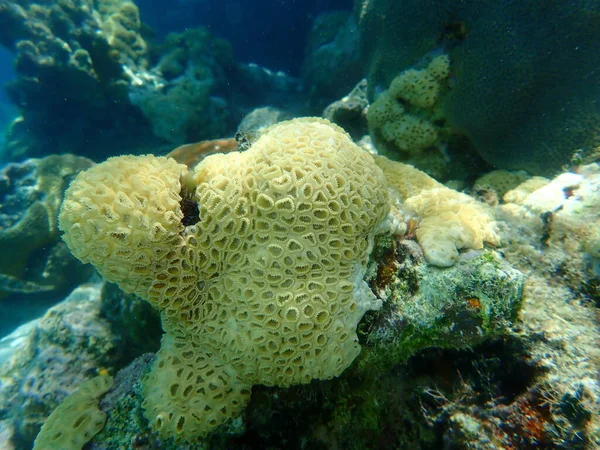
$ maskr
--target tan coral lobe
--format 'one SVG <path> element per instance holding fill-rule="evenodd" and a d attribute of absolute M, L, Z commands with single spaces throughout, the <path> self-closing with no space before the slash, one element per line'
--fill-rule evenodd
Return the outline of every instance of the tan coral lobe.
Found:
<path fill-rule="evenodd" d="M 481 249 L 486 242 L 496 245 L 500 244 L 492 211 L 489 207 L 467 195 L 453 190 L 439 183 L 425 173 L 411 166 L 376 155 L 375 161 L 383 171 L 387 181 L 394 192 L 394 196 L 399 198 L 407 210 L 419 217 L 420 222 L 416 232 L 417 238 L 429 263 L 437 266 L 448 267 L 455 263 L 459 255 L 459 250 L 468 249 Z"/>
<path fill-rule="evenodd" d="M 60 404 L 52 413 L 42 427 L 34 443 L 33 450 L 48 450 L 52 449 L 71 450 L 79 450 L 97 434 L 101 431 L 105 424 L 107 415 L 98 408 L 99 398 L 111 389 L 113 385 L 113 377 L 102 375 L 86 381 Z"/>
<path fill-rule="evenodd" d="M 118 283 L 125 291 L 137 293 L 161 311 L 165 333 L 157 359 L 145 383 L 145 410 L 148 419 L 162 436 L 190 441 L 202 436 L 241 411 L 248 401 L 253 384 L 285 386 L 338 376 L 353 361 L 360 351 L 355 328 L 366 311 L 381 306 L 363 279 L 375 229 L 389 210 L 386 180 L 371 156 L 356 146 L 342 129 L 322 119 L 297 119 L 272 126 L 248 151 L 208 156 L 191 172 L 171 159 L 151 156 L 128 156 L 110 159 L 79 175 L 67 191 L 59 222 L 70 250 L 84 262 L 91 262 L 107 280 Z M 182 224 L 183 214 L 180 204 L 184 190 L 191 190 L 199 209 L 199 222 L 186 227 Z"/>

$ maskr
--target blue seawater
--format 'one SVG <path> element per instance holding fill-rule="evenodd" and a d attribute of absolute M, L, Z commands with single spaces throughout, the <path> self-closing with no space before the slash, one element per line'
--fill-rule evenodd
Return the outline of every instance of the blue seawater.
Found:
<path fill-rule="evenodd" d="M 260 1 L 238 0 L 179 0 L 172 2 L 149 0 L 137 0 L 140 10 L 142 20 L 152 27 L 159 37 L 169 32 L 204 25 L 217 36 L 227 39 L 233 44 L 237 61 L 257 63 L 273 70 L 282 70 L 291 75 L 298 75 L 302 63 L 307 34 L 315 17 L 322 12 L 336 10 L 352 10 L 352 0 L 264 0 Z"/>

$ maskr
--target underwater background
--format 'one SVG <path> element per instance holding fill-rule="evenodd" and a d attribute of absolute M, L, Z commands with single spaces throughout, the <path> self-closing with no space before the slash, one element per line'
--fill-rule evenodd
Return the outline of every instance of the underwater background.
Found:
<path fill-rule="evenodd" d="M 0 449 L 599 449 L 600 437 L 600 3 L 594 0 L 283 0 L 279 1 L 207 0 L 0 0 L 0 289 Z"/>

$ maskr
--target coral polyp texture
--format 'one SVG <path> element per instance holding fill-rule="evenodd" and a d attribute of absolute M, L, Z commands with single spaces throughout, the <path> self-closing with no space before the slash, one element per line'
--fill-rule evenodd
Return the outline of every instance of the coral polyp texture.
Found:
<path fill-rule="evenodd" d="M 98 409 L 98 399 L 113 387 L 113 377 L 102 375 L 85 382 L 61 403 L 48 418 L 35 441 L 33 450 L 48 450 L 52 449 L 71 450 L 80 450 L 95 435 L 102 430 L 106 421 L 106 414 Z"/>
<path fill-rule="evenodd" d="M 284 386 L 335 377 L 348 367 L 360 352 L 355 328 L 366 311 L 380 308 L 380 303 L 363 280 L 375 230 L 389 211 L 387 181 L 371 155 L 357 147 L 342 129 L 321 119 L 297 119 L 272 126 L 247 151 L 208 156 L 191 171 L 169 158 L 149 156 L 111 158 L 79 175 L 67 191 L 59 219 L 68 248 L 82 261 L 91 262 L 106 279 L 147 300 L 160 311 L 165 332 L 157 358 L 144 384 L 146 417 L 161 436 L 193 442 L 240 412 L 249 400 L 251 387 L 256 384 Z"/>
<path fill-rule="evenodd" d="M 394 192 L 393 198 L 398 198 L 409 212 L 419 217 L 420 222 L 415 234 L 429 263 L 441 267 L 448 267 L 453 265 L 459 257 L 459 251 L 466 249 L 481 249 L 485 243 L 499 245 L 499 240 L 492 210 L 484 204 L 467 195 L 448 188 L 414 167 L 377 156 L 376 163 L 381 167 L 390 186 Z"/>
<path fill-rule="evenodd" d="M 402 72 L 392 80 L 388 90 L 381 93 L 368 109 L 367 116 L 370 133 L 377 147 L 389 153 L 408 159 L 439 143 L 440 135 L 443 131 L 442 126 L 435 124 L 437 119 L 441 118 L 439 108 L 437 104 L 440 92 L 445 83 L 450 71 L 450 61 L 448 55 L 442 54 L 431 58 L 426 67 L 419 69 L 409 69 Z"/>

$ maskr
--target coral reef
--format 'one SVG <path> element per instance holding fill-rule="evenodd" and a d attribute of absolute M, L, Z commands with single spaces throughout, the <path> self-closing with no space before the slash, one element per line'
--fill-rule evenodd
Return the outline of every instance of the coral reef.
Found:
<path fill-rule="evenodd" d="M 30 448 L 33 441 L 45 419 L 64 398 L 84 382 L 108 368 L 119 368 L 124 362 L 127 342 L 114 334 L 109 323 L 101 315 L 101 284 L 78 287 L 61 303 L 49 309 L 45 316 L 27 327 L 29 331 L 27 335 L 22 337 L 18 346 L 13 346 L 0 367 L 0 403 L 2 407 L 0 418 L 4 428 L 12 430 L 0 440 L 1 448 L 9 448 L 13 445 L 20 449 Z"/>
<path fill-rule="evenodd" d="M 328 382 L 281 389 L 255 387 L 248 409 L 238 418 L 217 429 L 206 438 L 194 444 L 176 443 L 172 438 L 160 440 L 149 428 L 142 406 L 144 399 L 143 379 L 152 367 L 152 358 L 144 356 L 116 375 L 115 391 L 103 400 L 101 407 L 109 416 L 105 429 L 91 441 L 91 449 L 111 448 L 123 442 L 135 442 L 149 448 L 174 449 L 209 448 L 242 448 L 249 440 L 257 446 L 278 445 L 288 439 L 296 443 L 291 446 L 299 449 L 298 442 L 310 443 L 311 448 L 321 448 L 325 442 L 338 442 L 342 448 L 378 448 L 379 437 L 389 433 L 384 419 L 393 411 L 394 417 L 410 416 L 409 411 L 419 411 L 409 393 L 427 380 L 423 374 L 415 380 L 410 375 L 402 376 L 394 368 L 416 352 L 422 353 L 426 347 L 470 348 L 505 333 L 519 307 L 523 277 L 492 251 L 466 253 L 451 270 L 427 266 L 415 241 L 380 236 L 376 241 L 366 277 L 374 291 L 383 298 L 384 307 L 361 322 L 359 336 L 365 347 L 357 363 L 339 377 Z M 401 371 L 415 371 L 414 357 Z M 410 434 L 401 434 L 399 429 L 396 438 L 401 442 L 410 439 Z M 419 417 L 410 417 L 411 422 L 418 423 Z M 514 376 L 511 370 L 506 376 Z"/>
<path fill-rule="evenodd" d="M 358 359 L 359 363 L 330 382 L 280 389 L 255 387 L 248 409 L 238 418 L 217 429 L 206 438 L 192 444 L 177 442 L 172 438 L 162 439 L 152 432 L 144 415 L 144 380 L 156 359 L 145 354 L 115 376 L 115 389 L 105 397 L 100 406 L 109 416 L 106 426 L 90 443 L 90 449 L 113 448 L 125 441 L 149 448 L 173 449 L 212 448 L 241 448 L 249 438 L 259 446 L 270 442 L 276 446 L 287 438 L 297 442 L 308 442 L 316 449 L 326 439 L 344 442 L 343 448 L 378 448 L 372 440 L 386 429 L 380 422 L 389 414 L 391 403 L 400 402 L 393 410 L 396 415 L 419 409 L 405 403 L 411 396 L 403 393 L 423 382 L 423 377 L 411 388 L 411 376 L 400 377 L 394 367 L 415 353 L 432 346 L 447 348 L 470 348 L 506 332 L 519 307 L 523 276 L 504 262 L 496 253 L 490 251 L 466 253 L 453 269 L 440 269 L 424 264 L 423 255 L 414 241 L 380 236 L 377 240 L 366 276 L 373 290 L 383 298 L 384 306 L 380 312 L 372 313 L 360 326 L 360 337 L 365 348 Z M 396 436 L 405 441 L 409 436 Z M 347 408 L 355 401 L 355 408 Z"/>
<path fill-rule="evenodd" d="M 147 156 L 114 158 L 80 175 L 68 190 L 59 221 L 69 248 L 81 261 L 92 262 L 105 278 L 119 284 L 125 291 L 139 294 L 161 311 L 165 335 L 153 369 L 145 383 L 145 408 L 148 419 L 161 435 L 190 441 L 202 436 L 241 411 L 254 384 L 285 386 L 338 376 L 360 352 L 354 329 L 365 311 L 381 306 L 362 279 L 370 244 L 377 224 L 382 221 L 388 210 L 385 179 L 370 155 L 358 148 L 342 130 L 320 119 L 297 119 L 272 126 L 247 152 L 208 156 L 190 173 L 172 160 Z M 193 197 L 196 209 L 186 207 L 185 196 Z"/>
<path fill-rule="evenodd" d="M 7 164 L 0 172 L 0 246 L 4 254 L 12 256 L 3 258 L 0 262 L 0 297 L 11 295 L 30 296 L 38 294 L 43 297 L 66 293 L 65 289 L 72 283 L 78 283 L 89 277 L 91 271 L 74 259 L 60 239 L 58 229 L 58 214 L 64 192 L 68 184 L 79 171 L 90 167 L 93 163 L 88 159 L 71 155 L 62 155 L 28 160 L 22 163 Z"/>
<path fill-rule="evenodd" d="M 374 289 L 384 296 L 384 308 L 361 324 L 360 338 L 365 348 L 356 365 L 340 377 L 329 382 L 282 389 L 256 387 L 249 408 L 241 417 L 219 428 L 206 439 L 194 444 L 178 443 L 171 439 L 162 439 L 150 428 L 143 409 L 145 391 L 143 382 L 155 361 L 155 356 L 145 356 L 135 361 L 115 376 L 115 388 L 100 402 L 100 410 L 108 415 L 106 426 L 86 447 L 97 450 L 132 444 L 148 448 L 174 449 L 211 448 L 241 448 L 249 439 L 259 445 L 277 445 L 287 439 L 310 442 L 316 449 L 325 443 L 337 442 L 345 448 L 376 448 L 382 437 L 406 442 L 412 437 L 404 428 L 390 429 L 400 416 L 417 424 L 423 421 L 417 414 L 411 416 L 406 412 L 421 410 L 411 390 L 425 390 L 423 383 L 431 383 L 420 366 L 431 367 L 435 365 L 413 359 L 400 372 L 393 367 L 415 351 L 423 352 L 423 347 L 434 345 L 457 347 L 471 346 L 502 333 L 519 304 L 514 289 L 519 289 L 522 278 L 491 252 L 464 254 L 451 273 L 424 265 L 422 254 L 413 240 L 391 240 L 382 236 L 376 244 L 367 278 Z M 96 329 L 89 327 L 85 339 L 92 342 L 108 331 L 105 320 L 99 318 L 104 305 L 115 301 L 115 288 L 95 286 L 91 297 L 96 300 L 83 302 L 78 297 L 67 301 L 63 309 L 75 307 L 100 321 Z M 442 321 L 436 326 L 435 313 L 425 334 L 413 333 L 409 321 L 425 317 L 420 311 L 434 311 L 436 307 L 428 306 L 432 301 L 439 306 L 438 312 Z M 45 383 L 58 382 L 78 386 L 81 372 L 45 373 Z M 447 281 L 448 296 L 431 296 L 431 290 L 425 288 L 443 280 Z M 113 368 L 119 364 L 95 361 L 84 373 L 95 374 L 104 367 Z M 112 332 L 129 332 L 119 318 L 113 314 L 108 319 L 119 325 Z M 35 341 L 34 348 L 45 355 L 48 351 L 47 341 Z M 57 389 L 43 398 L 55 404 L 63 390 Z M 155 325 L 130 323 L 146 335 Z M 452 361 L 473 359 L 474 352 L 450 357 Z M 30 426 L 41 425 L 43 417 L 29 415 Z M 17 386 L 23 382 L 23 373 L 19 372 L 11 378 Z M 469 300 L 471 295 L 481 295 L 481 305 Z M 475 363 L 485 356 L 485 350 L 478 349 Z M 6 429 L 19 421 L 4 420 L 2 424 Z M 18 449 L 29 448 L 20 440 L 16 440 Z M 16 355 L 19 359 L 29 353 L 18 350 Z M 463 366 L 463 383 L 470 377 Z M 435 339 L 436 331 L 447 340 Z M 117 341 L 120 349 L 130 345 Z M 393 336 L 402 337 L 402 346 Z M 506 377 L 517 376 L 509 370 Z M 396 419 L 387 421 L 391 412 Z M 88 322 L 74 317 L 78 323 Z M 456 321 L 456 327 L 446 326 Z M 431 340 L 422 339 L 426 333 Z M 493 354 L 487 358 L 497 359 Z"/>
<path fill-rule="evenodd" d="M 447 125 L 456 133 L 466 136 L 483 159 L 501 169 L 524 169 L 536 174 L 546 174 L 560 170 L 563 165 L 571 163 L 574 155 L 580 160 L 597 153 L 599 113 L 597 102 L 599 94 L 598 55 L 596 48 L 600 27 L 599 5 L 591 0 L 575 0 L 565 4 L 554 3 L 550 5 L 533 1 L 440 1 L 426 2 L 419 0 L 392 2 L 385 0 L 359 0 L 355 8 L 360 31 L 360 48 L 368 74 L 370 100 L 379 89 L 386 88 L 397 74 L 414 66 L 428 53 L 441 50 L 451 56 L 451 87 L 441 100 L 441 110 Z"/>
<path fill-rule="evenodd" d="M 231 108 L 228 104 L 224 71 L 229 70 L 235 65 L 232 48 L 227 41 L 213 37 L 207 28 L 188 29 L 182 33 L 170 33 L 165 40 L 152 49 L 157 62 L 147 78 L 141 78 L 139 82 L 132 85 L 129 92 L 130 101 L 139 107 L 152 125 L 154 134 L 174 144 L 180 144 L 201 139 L 212 138 L 226 135 L 234 126 L 229 116 Z"/>
<path fill-rule="evenodd" d="M 51 153 L 75 153 L 101 160 L 112 155 L 118 141 L 120 152 L 136 154 L 151 150 L 156 153 L 164 153 L 166 144 L 177 144 L 232 135 L 240 118 L 256 106 L 267 104 L 301 111 L 302 105 L 300 81 L 279 72 L 275 73 L 254 64 L 237 64 L 231 46 L 227 41 L 215 37 L 202 27 L 168 35 L 163 42 L 152 41 L 150 30 L 141 23 L 137 8 L 133 3 L 121 0 L 90 3 L 84 0 L 66 0 L 39 4 L 19 0 L 0 4 L 0 23 L 7 31 L 0 42 L 15 52 L 16 80 L 7 86 L 10 96 L 22 115 L 12 123 L 6 138 L 3 159 L 11 161 Z"/>
<path fill-rule="evenodd" d="M 387 448 L 496 450 L 551 448 L 581 450 L 600 448 L 600 324 L 600 164 L 586 164 L 600 155 L 597 54 L 600 7 L 591 0 L 574 0 L 567 3 L 524 1 L 357 0 L 354 17 L 336 12 L 317 17 L 310 35 L 301 80 L 251 64 L 236 63 L 231 45 L 199 27 L 155 41 L 133 3 L 123 0 L 0 0 L 0 43 L 15 52 L 17 78 L 7 89 L 22 114 L 11 126 L 6 140 L 7 160 L 52 152 L 61 154 L 0 167 L 0 448 L 10 450 L 41 448 L 182 450 L 203 449 L 376 449 Z M 291 119 L 350 91 L 323 112 L 325 118 Z M 67 153 L 72 151 L 102 159 L 117 151 L 125 155 L 99 163 Z M 2 338 L 6 328 L 36 317 L 51 304 L 46 313 Z M 475 152 L 500 169 L 493 171 Z"/>
<path fill-rule="evenodd" d="M 42 427 L 34 443 L 33 450 L 61 449 L 66 450 L 81 450 L 86 443 L 103 428 L 106 420 L 106 414 L 98 409 L 98 399 L 112 387 L 113 383 L 112 377 L 105 375 L 101 375 L 85 382 L 81 385 L 60 404 L 53 412 Z"/>
<path fill-rule="evenodd" d="M 165 334 L 155 361 L 142 386 L 144 416 L 163 439 L 194 441 L 243 412 L 253 385 L 286 386 L 339 376 L 360 353 L 355 328 L 365 312 L 381 305 L 363 280 L 376 231 L 412 232 L 403 222 L 402 205 L 422 220 L 415 229 L 431 262 L 448 267 L 457 260 L 459 248 L 481 248 L 484 237 L 494 240 L 491 217 L 483 204 L 443 186 L 415 168 L 370 155 L 356 146 L 341 129 L 324 120 L 307 118 L 283 122 L 266 129 L 247 151 L 205 157 L 192 171 L 170 159 L 149 156 L 113 158 L 81 174 L 68 190 L 59 221 L 68 246 L 80 260 L 93 263 L 104 277 L 143 297 L 161 312 Z M 408 358 L 411 354 L 430 346 L 470 347 L 502 332 L 515 314 L 519 301 L 521 277 L 490 252 L 463 254 L 459 264 L 450 271 L 433 268 L 413 270 L 413 275 L 400 271 L 393 295 L 380 293 L 388 302 L 387 312 L 369 341 L 384 351 L 371 358 L 373 370 Z M 438 250 L 438 242 L 448 242 L 454 253 L 449 256 Z M 420 294 L 401 288 L 413 277 Z M 397 204 L 389 215 L 388 190 Z M 438 240 L 426 238 L 435 226 Z M 417 244 L 412 241 L 413 252 L 423 255 Z M 393 264 L 382 271 L 398 271 Z M 428 198 L 447 198 L 433 203 Z"/>
<path fill-rule="evenodd" d="M 241 448 L 249 442 L 261 447 L 275 446 L 289 439 L 317 448 L 438 447 L 448 441 L 460 448 L 524 448 L 537 445 L 592 448 L 600 442 L 600 428 L 596 415 L 600 399 L 597 377 L 593 283 L 597 276 L 593 262 L 597 255 L 598 189 L 600 169 L 594 165 L 536 185 L 530 180 L 504 195 L 505 201 L 495 208 L 499 220 L 496 232 L 510 246 L 461 252 L 450 269 L 428 264 L 415 238 L 418 223 L 395 227 L 402 233 L 377 235 L 364 277 L 373 292 L 382 300 L 382 309 L 368 313 L 356 330 L 363 349 L 355 364 L 327 383 L 316 383 L 279 389 L 267 386 L 254 386 L 252 399 L 237 419 L 229 420 L 200 441 L 190 444 L 154 431 L 148 420 L 148 380 L 152 379 L 175 325 L 163 315 L 163 326 L 169 326 L 157 357 L 143 357 L 118 376 L 115 389 L 99 406 L 109 416 L 105 428 L 88 445 L 94 449 L 110 448 L 125 442 L 152 448 L 172 449 L 203 448 Z M 398 167 L 402 177 L 382 166 L 392 186 L 389 197 L 407 202 L 425 192 L 439 189 L 439 184 L 419 171 L 394 163 L 387 163 Z M 126 308 L 127 298 L 115 313 L 107 314 L 117 329 L 136 328 Z M 210 159 L 235 158 L 237 153 L 203 159 L 198 171 L 220 170 Z M 108 311 L 117 291 L 103 299 L 103 309 Z M 282 127 L 285 123 L 266 130 L 257 144 Z M 145 329 L 158 324 L 139 324 L 134 334 L 143 335 Z M 20 422 L 4 421 L 3 430 L 18 427 Z M 525 279 L 508 261 L 529 275 Z M 171 162 L 181 174 L 186 169 Z M 39 416 L 30 423 L 40 424 Z M 211 205 L 207 198 L 200 204 Z"/>
<path fill-rule="evenodd" d="M 577 173 L 565 173 L 552 180 L 531 179 L 505 194 L 503 203 L 496 208 L 500 234 L 505 245 L 501 250 L 507 261 L 527 275 L 523 290 L 523 299 L 519 322 L 509 334 L 520 347 L 519 353 L 533 371 L 534 376 L 521 378 L 524 383 L 518 396 L 493 400 L 483 405 L 472 405 L 467 408 L 438 395 L 438 399 L 443 405 L 438 414 L 448 417 L 448 439 L 467 448 L 533 448 L 537 447 L 586 449 L 600 447 L 600 384 L 598 378 L 598 362 L 600 358 L 597 342 L 599 327 L 594 305 L 598 303 L 598 274 L 594 273 L 590 243 L 594 238 L 598 220 L 600 168 L 595 164 L 578 168 Z"/>
<path fill-rule="evenodd" d="M 133 3 L 124 1 L 102 1 L 95 5 L 83 0 L 62 0 L 55 2 L 4 1 L 0 6 L 0 21 L 3 30 L 1 43 L 16 53 L 15 66 L 18 78 L 7 86 L 10 97 L 19 108 L 22 116 L 13 123 L 7 137 L 5 159 L 12 160 L 52 153 L 72 152 L 102 158 L 108 154 L 115 140 L 119 140 L 122 148 L 134 149 L 143 144 L 139 137 L 145 134 L 151 138 L 144 116 L 127 100 L 128 87 L 136 71 L 143 71 L 148 63 L 147 47 L 141 35 L 141 26 L 137 9 Z M 135 134 L 137 143 L 130 137 Z"/>
<path fill-rule="evenodd" d="M 549 276 L 555 281 L 559 280 L 576 294 L 588 297 L 592 303 L 597 303 L 600 299 L 597 286 L 600 285 L 600 273 L 598 269 L 598 261 L 599 211 L 600 169 L 597 164 L 580 167 L 577 173 L 565 173 L 551 180 L 531 178 L 504 195 L 504 202 L 496 210 L 502 233 L 506 242 L 505 255 L 512 260 L 519 260 L 528 266 L 528 271 Z"/>

